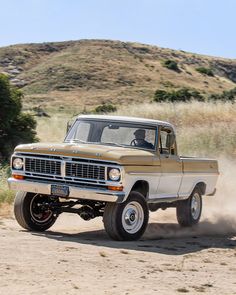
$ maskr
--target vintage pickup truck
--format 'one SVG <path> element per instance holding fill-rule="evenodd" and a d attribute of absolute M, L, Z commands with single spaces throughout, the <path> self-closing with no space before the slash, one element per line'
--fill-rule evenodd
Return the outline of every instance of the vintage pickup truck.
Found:
<path fill-rule="evenodd" d="M 76 213 L 86 220 L 102 215 L 106 233 L 115 240 L 135 240 L 140 238 L 144 232 L 148 223 L 149 212 L 176 206 L 177 220 L 181 226 L 191 226 L 198 223 L 201 215 L 203 195 L 214 195 L 218 174 L 218 164 L 216 160 L 190 157 L 182 157 L 178 155 L 174 128 L 171 124 L 161 121 L 137 118 L 113 116 L 81 115 L 74 122 L 67 134 L 63 144 L 47 144 L 41 143 L 21 145 L 17 146 L 11 159 L 12 177 L 8 179 L 10 188 L 18 191 L 15 198 L 14 211 L 16 219 L 23 228 L 34 231 L 43 231 L 51 227 L 62 212 Z"/>

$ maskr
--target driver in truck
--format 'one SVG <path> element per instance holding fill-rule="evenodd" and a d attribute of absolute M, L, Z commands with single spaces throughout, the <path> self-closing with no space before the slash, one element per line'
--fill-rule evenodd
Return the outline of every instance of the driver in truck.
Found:
<path fill-rule="evenodd" d="M 145 140 L 146 132 L 144 129 L 137 129 L 134 133 L 135 139 L 133 141 L 134 146 L 150 149 L 153 149 L 154 147 L 153 145 Z"/>

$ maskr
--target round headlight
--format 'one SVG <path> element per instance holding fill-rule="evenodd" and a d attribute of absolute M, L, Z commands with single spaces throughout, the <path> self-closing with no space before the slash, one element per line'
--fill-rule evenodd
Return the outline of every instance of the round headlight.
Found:
<path fill-rule="evenodd" d="M 14 169 L 21 170 L 23 167 L 24 163 L 22 158 L 15 158 L 13 161 L 12 165 Z"/>
<path fill-rule="evenodd" d="M 119 180 L 120 178 L 120 170 L 115 168 L 111 169 L 109 172 L 109 176 L 110 180 L 115 181 Z"/>

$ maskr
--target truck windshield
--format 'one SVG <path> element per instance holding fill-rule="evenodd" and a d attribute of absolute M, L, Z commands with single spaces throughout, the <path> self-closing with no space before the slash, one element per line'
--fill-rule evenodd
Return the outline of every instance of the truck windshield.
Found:
<path fill-rule="evenodd" d="M 146 125 L 129 122 L 126 123 L 117 121 L 112 122 L 103 120 L 91 120 L 80 119 L 75 122 L 65 138 L 65 142 L 76 143 L 96 144 L 127 147 L 131 147 L 135 148 L 153 150 L 156 148 L 157 128 L 153 126 Z"/>

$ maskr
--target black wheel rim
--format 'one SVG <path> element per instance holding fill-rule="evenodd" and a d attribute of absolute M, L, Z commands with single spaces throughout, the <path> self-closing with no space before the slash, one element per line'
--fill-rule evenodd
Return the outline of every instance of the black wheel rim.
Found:
<path fill-rule="evenodd" d="M 30 213 L 33 220 L 38 223 L 47 223 L 51 218 L 53 214 L 53 213 L 48 207 L 49 200 L 48 196 L 41 195 L 35 194 L 37 195 L 34 195 L 30 203 Z"/>

